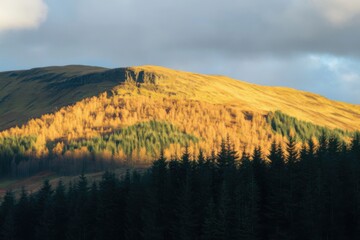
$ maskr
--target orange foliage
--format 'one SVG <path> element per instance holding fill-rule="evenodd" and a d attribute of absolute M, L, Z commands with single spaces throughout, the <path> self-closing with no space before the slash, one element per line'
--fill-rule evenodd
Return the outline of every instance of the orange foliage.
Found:
<path fill-rule="evenodd" d="M 38 136 L 36 144 L 36 151 L 39 156 L 46 154 L 46 142 L 56 140 L 61 142 L 52 150 L 57 154 L 61 154 L 63 145 L 61 141 L 68 141 L 83 138 L 89 138 L 140 122 L 152 120 L 170 122 L 183 131 L 197 136 L 200 140 L 197 146 L 190 146 L 195 154 L 200 148 L 204 150 L 205 154 L 209 155 L 212 149 L 220 145 L 221 140 L 228 135 L 237 150 L 241 152 L 245 145 L 248 151 L 252 151 L 255 146 L 259 145 L 268 150 L 270 142 L 274 139 L 281 141 L 282 137 L 274 135 L 266 123 L 265 116 L 259 113 L 244 112 L 237 106 L 209 103 L 196 100 L 190 100 L 168 97 L 149 96 L 129 93 L 131 94 L 114 94 L 110 97 L 103 93 L 99 96 L 85 99 L 72 106 L 67 106 L 52 114 L 46 114 L 40 118 L 31 120 L 20 128 L 16 127 L 0 133 L 0 137 L 13 136 L 23 136 L 34 135 Z M 131 159 L 150 160 L 145 149 L 140 149 L 132 154 Z M 180 146 L 172 145 L 164 151 L 167 157 L 175 155 L 179 156 L 181 152 Z M 118 161 L 124 157 L 123 152 L 114 156 L 109 152 L 103 152 L 101 157 Z M 85 156 L 87 149 L 82 149 L 72 153 L 76 157 Z M 67 156 L 72 154 L 66 152 Z"/>

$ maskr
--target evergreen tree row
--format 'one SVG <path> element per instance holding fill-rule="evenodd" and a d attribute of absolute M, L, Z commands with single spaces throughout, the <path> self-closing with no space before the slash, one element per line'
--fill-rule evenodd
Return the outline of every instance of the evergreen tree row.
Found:
<path fill-rule="evenodd" d="M 277 142 L 272 143 L 269 156 L 263 156 L 261 148 L 256 148 L 250 157 L 245 151 L 240 158 L 229 140 L 223 141 L 219 153 L 205 158 L 202 152 L 194 159 L 186 148 L 180 159 L 165 159 L 163 154 L 155 161 L 150 169 L 143 173 L 133 172 L 119 178 L 107 171 L 100 182 L 90 183 L 83 174 L 77 182 L 66 186 L 60 181 L 57 186 L 51 186 L 47 180 L 38 192 L 29 195 L 24 188 L 18 200 L 11 191 L 7 192 L 0 207 L 0 239 L 48 239 L 161 239 L 165 240 L 178 239 L 245 239 L 249 240 L 308 239 L 358 239 L 360 232 L 360 135 L 356 135 L 349 146 L 344 145 L 335 137 L 327 138 L 322 135 L 317 148 L 311 140 L 297 152 L 294 139 L 290 138 L 285 150 Z"/>
<path fill-rule="evenodd" d="M 289 137 L 294 135 L 297 140 L 306 141 L 313 137 L 320 138 L 324 133 L 328 136 L 335 136 L 342 139 L 352 137 L 354 133 L 346 130 L 338 129 L 332 129 L 322 126 L 316 125 L 310 122 L 303 121 L 296 118 L 283 113 L 280 111 L 276 111 L 274 112 L 270 112 L 267 116 L 267 122 L 271 127 L 273 131 L 283 136 Z"/>

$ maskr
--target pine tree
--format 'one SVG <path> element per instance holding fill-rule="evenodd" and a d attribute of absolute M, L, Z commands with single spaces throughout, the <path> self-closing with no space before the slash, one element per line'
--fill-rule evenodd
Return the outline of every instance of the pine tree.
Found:
<path fill-rule="evenodd" d="M 286 202 L 285 193 L 287 191 L 285 174 L 286 172 L 285 166 L 285 162 L 283 156 L 282 149 L 273 141 L 268 158 L 270 161 L 267 177 L 267 182 L 268 198 L 266 202 L 266 215 L 268 219 L 268 223 L 269 239 L 286 239 L 286 220 L 287 220 L 285 216 L 286 212 L 285 206 Z"/>
<path fill-rule="evenodd" d="M 217 155 L 216 161 L 217 165 L 221 172 L 223 172 L 228 165 L 228 153 L 225 141 L 223 139 L 220 146 L 220 150 L 218 154 Z"/>
<path fill-rule="evenodd" d="M 202 225 L 204 221 L 205 217 L 205 213 L 207 202 L 210 197 L 211 183 L 212 177 L 211 164 L 208 157 L 205 161 L 201 148 L 197 159 L 197 163 L 195 163 L 195 169 L 191 176 L 192 194 L 193 194 L 192 201 L 192 211 L 197 214 L 194 214 L 194 225 L 196 226 L 194 230 L 196 232 L 195 236 L 200 236 L 202 231 Z"/>
<path fill-rule="evenodd" d="M 125 210 L 126 206 L 126 197 L 127 192 L 123 191 L 119 181 L 112 172 L 105 172 L 99 184 L 99 197 L 98 212 L 97 239 L 109 239 L 118 238 L 123 239 L 124 237 L 126 221 L 126 214 Z"/>
<path fill-rule="evenodd" d="M 127 201 L 126 206 L 127 206 L 126 211 L 126 221 L 127 223 L 125 233 L 125 239 L 129 240 L 133 240 L 142 239 L 142 233 L 144 229 L 143 212 L 145 211 L 144 206 L 145 205 L 144 192 L 147 189 L 143 185 L 141 175 L 135 171 L 134 171 L 132 175 L 130 183 L 128 196 L 126 200 Z"/>
<path fill-rule="evenodd" d="M 204 154 L 202 149 L 199 149 L 199 153 L 197 158 L 198 164 L 198 166 L 201 170 L 202 166 L 203 168 L 205 164 L 205 159 Z"/>
<path fill-rule="evenodd" d="M 180 177 L 181 179 L 185 181 L 186 178 L 188 178 L 192 170 L 192 160 L 191 162 L 190 157 L 189 146 L 187 145 L 186 144 L 185 148 L 184 152 L 183 152 L 179 162 L 180 166 Z"/>
<path fill-rule="evenodd" d="M 237 151 L 235 149 L 235 145 L 231 143 L 229 135 L 227 137 L 226 144 L 227 160 L 227 164 L 228 168 L 233 169 L 236 167 L 236 164 L 239 159 L 239 157 Z"/>
<path fill-rule="evenodd" d="M 87 217 L 88 217 L 87 221 L 88 227 L 87 233 L 88 239 L 97 239 L 97 232 L 96 232 L 98 221 L 98 198 L 99 200 L 98 191 L 98 187 L 96 182 L 94 181 L 91 186 L 90 191 L 89 189 L 88 199 L 87 203 L 86 208 L 88 212 Z"/>
<path fill-rule="evenodd" d="M 285 227 L 287 234 L 289 238 L 294 238 L 294 233 L 297 226 L 297 222 L 298 218 L 297 215 L 299 211 L 298 196 L 301 189 L 297 189 L 298 183 L 298 167 L 299 153 L 296 146 L 296 142 L 294 137 L 290 137 L 286 147 L 287 155 L 287 175 L 285 179 L 287 183 L 286 195 L 284 201 L 285 207 L 284 205 L 285 218 L 284 218 L 286 222 Z"/>
<path fill-rule="evenodd" d="M 287 143 L 286 149 L 287 153 L 287 162 L 289 166 L 292 166 L 297 162 L 298 158 L 298 153 L 296 145 L 296 142 L 294 137 L 289 137 L 289 139 Z"/>
<path fill-rule="evenodd" d="M 282 145 L 278 145 L 275 141 L 271 144 L 270 153 L 268 156 L 268 158 L 270 162 L 270 167 L 273 169 L 280 169 L 284 168 L 285 165 L 283 153 L 281 146 Z"/>
<path fill-rule="evenodd" d="M 55 226 L 54 203 L 51 198 L 48 198 L 45 203 L 45 205 L 42 214 L 39 218 L 39 222 L 37 226 L 36 233 L 36 239 L 43 240 L 51 240 L 56 238 L 54 226 Z"/>
<path fill-rule="evenodd" d="M 360 132 L 357 132 L 355 133 L 350 145 L 350 150 L 354 157 L 358 160 L 360 160 Z"/>
<path fill-rule="evenodd" d="M 93 239 L 97 236 L 94 230 L 94 220 L 96 220 L 97 215 L 96 206 L 92 198 L 96 197 L 96 192 L 94 188 L 93 190 L 94 192 L 90 192 L 88 181 L 85 175 L 81 174 L 74 189 L 72 200 L 70 203 L 70 218 L 68 222 L 68 230 L 70 238 L 81 239 Z M 95 196 L 91 196 L 90 194 L 95 194 Z"/>
<path fill-rule="evenodd" d="M 316 149 L 315 144 L 312 138 L 310 138 L 308 142 L 308 156 L 310 159 L 314 159 L 316 154 Z"/>
<path fill-rule="evenodd" d="M 235 193 L 236 195 L 237 211 L 236 211 L 238 218 L 237 226 L 235 229 L 236 239 L 240 239 L 251 240 L 257 239 L 259 228 L 258 220 L 259 221 L 258 215 L 259 193 L 257 184 L 255 180 L 254 170 L 249 157 L 244 150 L 242 154 L 241 163 L 239 171 L 240 179 Z"/>
<path fill-rule="evenodd" d="M 0 228 L 1 226 L 0 233 L 0 239 L 7 240 L 9 240 L 16 239 L 15 232 L 15 226 L 14 215 L 15 205 L 16 201 L 15 200 L 14 193 L 10 190 L 8 191 L 7 191 L 4 197 L 2 204 L 1 203 L 0 214 L 1 218 L 0 219 Z"/>
<path fill-rule="evenodd" d="M 51 199 L 53 194 L 53 190 L 48 179 L 46 179 L 43 183 L 42 187 L 36 195 L 34 201 L 35 201 L 34 214 L 35 219 L 37 219 L 36 226 L 36 234 L 37 238 L 47 238 L 49 234 L 52 234 L 49 232 L 44 232 L 43 233 L 44 229 L 49 230 L 48 227 L 52 222 L 53 221 L 52 216 L 52 212 L 51 212 L 47 210 L 51 210 L 50 203 L 51 205 Z"/>
<path fill-rule="evenodd" d="M 252 155 L 252 163 L 254 174 L 255 181 L 258 187 L 259 195 L 259 202 L 257 214 L 256 214 L 259 218 L 259 222 L 260 226 L 259 231 L 259 235 L 258 235 L 260 239 L 267 239 L 268 237 L 268 228 L 267 230 L 268 220 L 266 214 L 267 209 L 266 205 L 268 200 L 268 193 L 266 181 L 266 164 L 262 158 L 262 154 L 261 147 L 256 147 Z"/>
<path fill-rule="evenodd" d="M 317 141 L 319 142 L 318 145 L 317 151 L 316 153 L 317 157 L 320 161 L 326 157 L 328 148 L 328 139 L 327 135 L 324 130 Z"/>
<path fill-rule="evenodd" d="M 16 207 L 14 219 L 15 223 L 15 227 L 16 239 L 34 239 L 35 235 L 34 228 L 33 214 L 34 215 L 32 203 L 30 201 L 27 193 L 25 189 L 26 188 L 22 188 L 21 195 Z"/>
<path fill-rule="evenodd" d="M 166 183 L 168 172 L 168 164 L 166 159 L 164 156 L 163 152 L 161 152 L 160 157 L 159 159 L 153 162 L 151 169 L 151 173 L 153 188 L 157 197 L 161 203 L 165 201 L 166 187 Z"/>
<path fill-rule="evenodd" d="M 140 233 L 141 233 L 141 237 L 145 240 L 165 240 L 164 235 L 164 228 L 165 227 L 160 224 L 160 220 L 161 216 L 159 216 L 159 205 L 157 201 L 156 196 L 150 191 L 145 191 L 145 197 L 144 210 L 142 213 L 142 220 L 144 224 L 143 229 Z"/>
<path fill-rule="evenodd" d="M 59 240 L 67 238 L 66 237 L 67 228 L 68 222 L 68 205 L 65 187 L 61 179 L 58 183 L 57 187 L 56 187 L 53 199 L 53 205 L 54 219 L 55 217 L 54 223 L 54 227 L 53 225 L 54 231 L 55 239 Z"/>
<path fill-rule="evenodd" d="M 216 240 L 225 239 L 225 225 L 224 214 L 223 209 L 217 209 L 213 199 L 210 199 L 206 212 L 206 217 L 204 222 L 203 231 L 201 238 L 201 239 L 208 240 Z"/>
<path fill-rule="evenodd" d="M 176 206 L 176 213 L 175 213 L 177 221 L 173 226 L 173 239 L 187 240 L 194 239 L 194 235 L 196 227 L 195 214 L 193 214 L 193 210 L 192 206 L 193 202 L 192 195 L 191 182 L 190 178 L 187 178 L 181 190 L 178 194 L 178 200 Z"/>

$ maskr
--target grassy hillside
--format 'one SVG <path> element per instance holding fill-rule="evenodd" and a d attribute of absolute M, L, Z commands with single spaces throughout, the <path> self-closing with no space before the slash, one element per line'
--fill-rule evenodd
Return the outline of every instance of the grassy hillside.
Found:
<path fill-rule="evenodd" d="M 333 101 L 318 95 L 287 88 L 261 86 L 231 79 L 226 77 L 196 74 L 149 66 L 109 70 L 105 69 L 81 67 L 72 67 L 40 69 L 31 74 L 27 71 L 22 72 L 27 78 L 14 77 L 10 72 L 1 74 L 17 79 L 19 90 L 13 90 L 7 85 L 8 93 L 18 107 L 9 107 L 2 103 L 11 112 L 16 116 L 16 111 L 23 112 L 28 116 L 54 111 L 31 120 L 22 126 L 8 129 L 0 133 L 0 139 L 12 145 L 4 153 L 14 152 L 18 155 L 30 158 L 44 159 L 54 155 L 68 159 L 94 155 L 92 148 L 98 148 L 95 155 L 110 161 L 129 160 L 150 161 L 159 151 L 159 142 L 165 139 L 169 144 L 164 145 L 165 156 L 178 155 L 185 142 L 190 145 L 190 152 L 197 153 L 201 148 L 208 155 L 219 146 L 222 139 L 229 137 L 235 148 L 241 152 L 244 147 L 250 152 L 258 145 L 268 149 L 272 140 L 285 142 L 289 134 L 294 133 L 302 140 L 318 135 L 323 131 L 343 137 L 348 137 L 352 131 L 360 130 L 360 106 Z M 13 123 L 20 123 L 24 118 L 18 116 L 11 121 L 7 118 L 1 118 L 2 127 Z M 151 145 L 146 143 L 147 133 L 141 132 L 150 130 L 154 132 Z M 54 105 L 70 103 L 74 104 L 54 110 Z M 33 100 L 32 105 L 26 105 L 25 95 Z M 131 140 L 125 133 L 131 128 Z M 38 88 L 30 88 L 32 83 Z M 5 159 L 18 159 L 10 156 Z M 41 95 L 35 96 L 36 91 Z M 172 129 L 171 133 L 165 129 Z"/>
<path fill-rule="evenodd" d="M 59 108 L 65 106 L 75 103 L 84 98 L 93 96 L 110 89 L 124 80 L 124 69 L 111 70 L 98 67 L 80 66 L 75 65 L 71 66 L 38 68 L 22 71 L 0 72 L 0 130 L 17 125 L 21 125 L 32 118 L 39 117 L 44 114 L 55 111 Z"/>
<path fill-rule="evenodd" d="M 332 128 L 338 128 L 352 130 L 356 130 L 360 129 L 360 106 L 331 100 L 316 94 L 283 87 L 272 87 L 262 86 L 241 81 L 222 76 L 215 76 L 175 71 L 160 67 L 147 66 L 130 68 L 135 74 L 139 74 L 151 76 L 154 75 L 155 80 L 162 93 L 194 100 L 204 101 L 217 104 L 225 104 L 239 107 L 245 111 L 259 111 L 266 112 L 280 110 L 285 113 L 301 120 L 308 121 L 318 125 L 326 126 Z"/>
<path fill-rule="evenodd" d="M 352 130 L 360 129 L 360 106 L 329 100 L 319 95 L 287 88 L 261 86 L 231 79 L 227 77 L 206 75 L 177 71 L 161 67 L 147 66 L 113 69 L 84 66 L 67 66 L 63 67 L 55 67 L 39 68 L 23 71 L 0 72 L 0 130 L 11 126 L 20 125 L 30 118 L 38 117 L 43 114 L 51 112 L 63 106 L 67 106 L 87 97 L 96 96 L 101 92 L 108 91 L 126 81 L 133 81 L 145 85 L 160 95 L 219 104 L 226 104 L 239 107 L 245 111 L 259 111 L 266 112 L 279 110 L 298 119 L 333 128 Z"/>

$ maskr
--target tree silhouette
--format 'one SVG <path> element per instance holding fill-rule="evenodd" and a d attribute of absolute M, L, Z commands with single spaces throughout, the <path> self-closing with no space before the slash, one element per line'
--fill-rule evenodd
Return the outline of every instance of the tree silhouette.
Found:
<path fill-rule="evenodd" d="M 356 134 L 347 147 L 338 139 L 322 135 L 318 149 L 312 140 L 303 144 L 299 153 L 293 140 L 289 140 L 285 152 L 277 142 L 272 142 L 269 153 L 264 160 L 261 147 L 256 147 L 251 156 L 244 150 L 239 161 L 231 143 L 225 141 L 219 154 L 205 157 L 201 151 L 194 161 L 190 157 L 190 152 L 186 149 L 179 160 L 175 158 L 168 160 L 162 152 L 149 169 L 140 172 L 128 170 L 119 177 L 111 172 L 105 172 L 101 180 L 90 184 L 87 177 L 83 174 L 75 181 L 65 185 L 60 181 L 55 187 L 50 181 L 45 181 L 39 191 L 29 194 L 24 189 L 19 193 L 7 192 L 1 202 L 0 211 L 0 239 L 172 239 L 245 239 L 249 240 L 266 239 L 335 239 L 357 239 L 360 232 L 359 224 L 360 220 L 359 200 L 360 164 L 359 158 L 360 146 L 360 137 Z"/>

